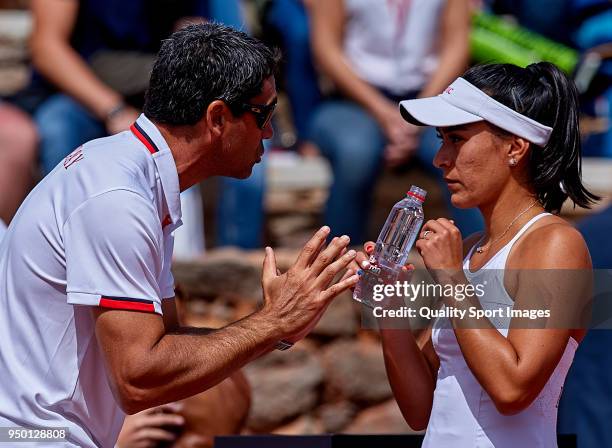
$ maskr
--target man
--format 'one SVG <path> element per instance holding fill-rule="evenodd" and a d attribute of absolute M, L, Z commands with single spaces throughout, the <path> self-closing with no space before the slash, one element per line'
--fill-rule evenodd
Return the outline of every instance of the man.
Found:
<path fill-rule="evenodd" d="M 264 302 L 261 310 L 218 331 L 182 328 L 177 323 L 171 270 L 172 233 L 181 223 L 179 192 L 212 175 L 246 178 L 262 154 L 262 140 L 272 136 L 270 120 L 277 99 L 273 75 L 276 59 L 271 49 L 242 33 L 214 23 L 186 27 L 164 42 L 152 73 L 143 113 L 129 131 L 87 143 L 67 157 L 27 196 L 0 248 L 0 427 L 68 427 L 64 445 L 113 447 L 125 415 L 197 394 L 216 384 L 253 359 L 276 348 L 283 349 L 307 335 L 334 296 L 355 284 L 358 277 L 349 271 L 343 280 L 333 285 L 333 279 L 355 256 L 354 250 L 344 253 L 349 237 L 335 238 L 325 247 L 330 228 L 324 227 L 308 242 L 290 270 L 282 276 L 277 270 L 273 250 L 267 247 L 262 278 Z"/>

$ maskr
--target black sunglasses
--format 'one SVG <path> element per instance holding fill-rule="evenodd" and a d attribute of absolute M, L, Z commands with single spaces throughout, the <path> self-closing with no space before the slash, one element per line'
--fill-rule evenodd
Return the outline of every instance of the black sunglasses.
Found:
<path fill-rule="evenodd" d="M 273 102 L 267 105 L 244 103 L 238 105 L 242 111 L 251 112 L 255 117 L 257 124 L 260 129 L 264 129 L 269 123 L 273 115 L 275 109 L 277 105 L 277 99 L 275 98 Z"/>

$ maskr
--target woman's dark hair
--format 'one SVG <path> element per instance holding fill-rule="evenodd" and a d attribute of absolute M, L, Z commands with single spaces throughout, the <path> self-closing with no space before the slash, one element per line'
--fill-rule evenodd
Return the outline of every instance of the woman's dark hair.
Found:
<path fill-rule="evenodd" d="M 235 114 L 241 114 L 240 103 L 244 103 L 261 92 L 265 80 L 274 74 L 279 60 L 278 52 L 268 47 L 260 41 L 232 28 L 216 23 L 205 23 L 186 27 L 174 33 L 163 42 L 151 74 L 149 87 L 145 96 L 144 113 L 156 122 L 173 125 L 193 125 L 201 119 L 210 103 L 218 98 L 225 101 Z"/>
<path fill-rule="evenodd" d="M 538 198 L 548 212 L 558 212 L 568 196 L 577 206 L 587 208 L 600 198 L 587 190 L 581 182 L 581 139 L 579 129 L 578 93 L 574 84 L 562 71 L 553 64 L 546 62 L 539 62 L 524 68 L 509 64 L 492 64 L 475 66 L 464 73 L 463 78 L 480 89 L 499 102 L 540 123 L 553 128 L 549 143 L 543 147 L 531 143 L 529 164 L 529 179 L 535 190 Z"/>

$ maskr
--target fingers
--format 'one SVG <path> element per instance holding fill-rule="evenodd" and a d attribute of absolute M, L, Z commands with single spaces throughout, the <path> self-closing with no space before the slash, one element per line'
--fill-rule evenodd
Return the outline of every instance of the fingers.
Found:
<path fill-rule="evenodd" d="M 345 273 L 340 280 L 341 283 L 343 281 L 354 275 L 356 271 L 352 267 L 349 267 L 346 271 Z M 350 264 L 348 265 L 350 266 Z"/>
<path fill-rule="evenodd" d="M 182 403 L 178 402 L 172 402 L 153 408 L 155 409 L 162 412 L 173 413 L 178 413 L 182 411 L 184 407 Z"/>
<path fill-rule="evenodd" d="M 320 252 L 312 264 L 311 271 L 314 276 L 318 276 L 321 272 L 338 258 L 343 249 L 345 249 L 350 242 L 350 238 L 344 234 L 342 237 L 333 239 L 330 243 L 327 248 Z M 354 251 L 352 251 L 353 255 L 350 259 L 354 258 Z"/>
<path fill-rule="evenodd" d="M 356 269 L 357 271 L 361 269 L 368 269 L 370 264 L 369 262 L 369 258 L 367 255 L 362 252 L 358 252 L 354 260 L 354 264 L 356 265 Z M 350 267 L 355 268 L 355 265 Z"/>
<path fill-rule="evenodd" d="M 350 250 L 343 256 L 325 268 L 319 276 L 318 276 L 315 284 L 322 289 L 326 289 L 330 285 L 333 280 L 338 274 L 340 272 L 348 266 L 348 264 L 352 262 L 356 255 L 356 253 L 354 250 Z"/>
<path fill-rule="evenodd" d="M 453 221 L 446 218 L 438 218 L 440 219 L 435 220 L 447 230 L 452 233 L 458 232 L 458 228 L 455 226 Z"/>
<path fill-rule="evenodd" d="M 322 293 L 321 297 L 325 302 L 329 302 L 341 293 L 350 288 L 352 288 L 356 285 L 359 280 L 359 275 L 352 275 L 352 276 L 333 285 L 327 289 Z"/>
<path fill-rule="evenodd" d="M 431 234 L 434 233 L 443 234 L 446 230 L 446 228 L 440 224 L 440 223 L 435 220 L 429 220 L 423 227 L 419 238 L 423 238 L 427 239 L 426 234 L 426 232 L 430 239 L 431 238 Z"/>
<path fill-rule="evenodd" d="M 449 235 L 455 237 L 461 237 L 460 231 L 454 224 L 454 222 L 445 218 L 440 218 L 436 220 L 431 220 L 426 223 L 423 227 L 419 237 L 426 240 L 431 239 L 433 233 L 442 236 Z"/>
<path fill-rule="evenodd" d="M 400 272 L 399 275 L 398 279 L 403 282 L 404 281 L 410 281 L 412 277 L 414 274 L 415 269 L 414 265 L 410 264 L 409 264 L 405 266 L 404 266 Z"/>
<path fill-rule="evenodd" d="M 141 430 L 140 435 L 144 438 L 151 440 L 160 441 L 173 441 L 176 439 L 176 435 L 168 431 L 162 429 L 156 428 L 148 428 Z"/>
<path fill-rule="evenodd" d="M 159 413 L 154 415 L 148 416 L 146 422 L 146 427 L 160 427 L 168 425 L 173 426 L 181 426 L 185 423 L 185 419 L 181 415 L 175 414 Z"/>
<path fill-rule="evenodd" d="M 265 247 L 265 255 L 263 263 L 262 282 L 265 283 L 271 280 L 277 276 L 278 270 L 276 264 L 276 260 L 274 252 L 271 247 Z"/>
<path fill-rule="evenodd" d="M 306 244 L 300 253 L 294 265 L 297 269 L 303 269 L 307 268 L 310 264 L 313 257 L 317 254 L 325 240 L 330 232 L 330 228 L 328 226 L 324 226 L 316 232 L 313 236 Z"/>
<path fill-rule="evenodd" d="M 360 269 L 367 269 L 370 267 L 369 256 L 374 253 L 375 246 L 375 242 L 369 241 L 363 244 L 365 254 L 362 252 L 358 252 L 354 261 L 358 265 L 357 271 Z"/>

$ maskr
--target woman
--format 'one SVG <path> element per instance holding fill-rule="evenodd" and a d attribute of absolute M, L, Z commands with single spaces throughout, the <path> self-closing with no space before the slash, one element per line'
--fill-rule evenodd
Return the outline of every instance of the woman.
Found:
<path fill-rule="evenodd" d="M 445 299 L 446 308 L 467 309 L 471 306 L 488 310 L 495 304 L 517 310 L 533 308 L 532 298 L 545 301 L 546 308 L 570 316 L 580 314 L 589 293 L 591 266 L 589 252 L 580 234 L 556 214 L 568 196 L 577 206 L 586 207 L 597 198 L 581 184 L 577 94 L 573 83 L 551 63 L 537 63 L 524 69 L 510 65 L 487 65 L 471 68 L 438 97 L 401 102 L 402 117 L 414 124 L 437 126 L 442 142 L 433 164 L 442 171 L 456 207 L 479 207 L 486 225 L 484 232 L 463 239 L 452 221 L 443 218 L 426 222 L 415 245 L 436 282 L 446 285 L 484 284 L 484 295 L 466 300 Z M 430 329 L 415 337 L 410 330 L 381 330 L 385 361 L 392 389 L 403 414 L 410 426 L 418 430 L 427 429 L 423 447 L 556 447 L 556 408 L 575 350 L 586 332 L 573 323 L 548 322 L 546 328 L 531 328 L 518 318 L 477 321 L 452 316 L 438 318 Z M 536 273 L 549 272 L 556 282 Z M 588 275 L 569 275 L 567 270 Z M 364 253 L 358 261 L 365 262 Z M 372 251 L 368 242 L 366 252 Z"/>

